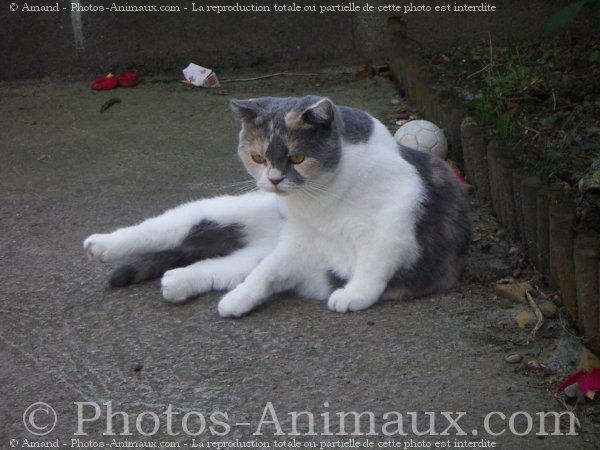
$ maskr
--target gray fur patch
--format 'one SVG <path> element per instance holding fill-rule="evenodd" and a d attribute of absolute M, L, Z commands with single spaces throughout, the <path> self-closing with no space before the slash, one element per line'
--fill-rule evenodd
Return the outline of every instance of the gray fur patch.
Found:
<path fill-rule="evenodd" d="M 260 140 L 269 142 L 266 156 L 270 163 L 292 182 L 301 183 L 302 177 L 287 160 L 292 153 L 301 154 L 316 161 L 321 169 L 328 170 L 336 169 L 341 157 L 341 145 L 340 138 L 353 143 L 368 139 L 372 128 L 372 120 L 367 114 L 350 108 L 338 107 L 325 97 L 307 96 L 300 98 L 278 98 L 268 97 L 250 100 L 232 100 L 232 107 L 243 124 L 240 140 L 240 152 L 249 151 L 260 146 L 251 142 Z M 347 119 L 350 127 L 346 128 L 345 123 Z"/>
<path fill-rule="evenodd" d="M 455 285 L 465 262 L 471 238 L 470 207 L 465 190 L 449 167 L 440 159 L 427 153 L 400 146 L 400 151 L 403 158 L 417 169 L 426 187 L 426 199 L 422 206 L 422 214 L 417 223 L 416 236 L 423 253 L 412 267 L 399 270 L 389 283 L 385 298 L 392 296 L 394 291 L 401 292 L 404 297 L 411 298 L 426 296 L 449 289 Z"/>
<path fill-rule="evenodd" d="M 339 107 L 341 113 L 344 126 L 342 136 L 344 140 L 350 143 L 355 144 L 368 141 L 373 131 L 373 120 L 368 114 L 360 110 L 348 107 Z"/>
<path fill-rule="evenodd" d="M 204 259 L 226 256 L 243 247 L 246 240 L 242 225 L 236 224 L 222 225 L 212 221 L 205 220 L 192 227 L 187 236 L 179 246 L 173 249 L 141 255 L 120 266 L 112 272 L 109 278 L 109 284 L 114 287 L 122 287 L 160 277 L 168 270 L 179 267 L 183 267 Z"/>

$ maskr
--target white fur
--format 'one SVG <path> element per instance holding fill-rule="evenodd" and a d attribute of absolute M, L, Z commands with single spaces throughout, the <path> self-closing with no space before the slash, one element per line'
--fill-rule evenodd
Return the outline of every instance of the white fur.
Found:
<path fill-rule="evenodd" d="M 168 301 L 176 302 L 210 290 L 230 290 L 218 304 L 220 316 L 240 316 L 250 311 L 275 293 L 291 289 L 303 296 L 325 300 L 331 310 L 342 312 L 366 309 L 378 300 L 396 271 L 415 262 L 421 252 L 414 233 L 424 188 L 415 168 L 401 157 L 394 138 L 379 121 L 374 119 L 374 130 L 368 142 L 356 145 L 344 143 L 340 165 L 325 179 L 314 179 L 318 186 L 311 190 L 299 190 L 283 195 L 262 191 L 235 197 L 219 197 L 186 204 L 132 227 L 124 228 L 109 234 L 94 234 L 85 240 L 84 247 L 91 258 L 105 262 L 113 261 L 129 255 L 162 250 L 179 245 L 194 224 L 206 219 L 224 224 L 243 223 L 249 236 L 249 246 L 226 257 L 201 261 L 190 266 L 166 272 L 161 280 L 163 297 Z M 327 279 L 330 270 L 349 281 L 345 286 L 332 292 Z"/>
<path fill-rule="evenodd" d="M 180 244 L 194 225 L 204 220 L 208 220 L 222 224 L 242 224 L 248 240 L 248 246 L 225 257 L 204 260 L 183 268 L 174 269 L 166 272 L 161 281 L 163 298 L 170 302 L 179 302 L 196 295 L 212 290 L 230 290 L 240 284 L 255 266 L 275 247 L 280 230 L 282 221 L 275 195 L 263 192 L 253 192 L 239 196 L 224 196 L 188 203 L 168 211 L 157 217 L 146 220 L 137 225 L 120 229 L 108 234 L 94 234 L 87 238 L 83 244 L 89 258 L 103 262 L 112 262 L 124 257 L 158 251 L 172 248 Z"/>
<path fill-rule="evenodd" d="M 148 219 L 137 225 L 120 229 L 108 234 L 93 234 L 84 241 L 84 248 L 91 259 L 103 262 L 112 262 L 128 256 L 170 249 L 180 244 L 193 226 L 203 220 L 208 220 L 224 224 L 235 223 L 244 224 L 253 245 L 259 246 L 272 245 L 272 232 L 280 227 L 280 216 L 275 195 L 258 192 L 253 192 L 240 196 L 222 196 L 183 204 L 156 217 Z"/>
<path fill-rule="evenodd" d="M 287 220 L 277 247 L 252 272 L 242 284 L 224 296 L 219 305 L 219 313 L 223 316 L 239 316 L 248 312 L 274 293 L 293 288 L 300 294 L 315 298 L 328 299 L 328 307 L 334 311 L 345 312 L 368 308 L 380 298 L 389 280 L 399 268 L 410 265 L 418 258 L 420 251 L 416 238 L 415 229 L 424 188 L 415 168 L 402 159 L 392 136 L 381 123 L 374 119 L 374 132 L 366 144 L 350 145 L 346 143 L 335 176 L 326 191 L 309 196 L 301 192 L 277 197 Z M 328 269 L 349 280 L 343 288 L 330 292 L 323 278 Z"/>

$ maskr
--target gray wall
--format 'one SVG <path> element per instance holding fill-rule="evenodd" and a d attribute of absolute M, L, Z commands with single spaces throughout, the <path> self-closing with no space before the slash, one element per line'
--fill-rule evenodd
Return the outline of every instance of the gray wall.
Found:
<path fill-rule="evenodd" d="M 216 69 L 255 66 L 286 68 L 324 64 L 383 62 L 385 58 L 385 21 L 391 15 L 400 15 L 406 20 L 408 35 L 423 44 L 424 49 L 432 51 L 442 50 L 467 41 L 485 38 L 491 33 L 495 42 L 514 37 L 532 37 L 540 34 L 546 18 L 570 0 L 545 1 L 541 0 L 520 1 L 514 0 L 495 1 L 497 12 L 485 14 L 435 13 L 334 13 L 318 14 L 290 13 L 238 13 L 206 14 L 190 12 L 192 0 L 114 0 L 119 5 L 178 5 L 189 9 L 178 13 L 88 12 L 77 14 L 70 12 L 70 5 L 78 0 L 32 0 L 29 5 L 59 5 L 60 12 L 22 12 L 24 1 L 14 0 L 20 11 L 11 12 L 6 0 L 0 8 L 0 80 L 89 75 L 134 68 L 145 73 L 167 72 L 179 75 L 181 69 L 191 61 Z M 236 0 L 243 5 L 256 4 L 293 3 L 287 0 Z M 97 5 L 111 6 L 112 0 L 79 0 L 82 6 Z M 331 0 L 296 1 L 297 4 L 332 5 L 339 2 Z M 237 3 L 230 0 L 195 0 L 196 5 Z M 404 0 L 368 1 L 372 5 L 395 3 L 401 5 L 411 3 Z M 354 5 L 363 6 L 368 0 L 355 0 Z M 444 1 L 425 1 L 431 5 L 448 3 Z"/>

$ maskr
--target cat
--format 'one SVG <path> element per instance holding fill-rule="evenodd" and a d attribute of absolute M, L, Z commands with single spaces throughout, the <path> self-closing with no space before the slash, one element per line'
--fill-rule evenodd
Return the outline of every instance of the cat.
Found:
<path fill-rule="evenodd" d="M 184 204 L 132 227 L 122 228 L 108 234 L 93 234 L 84 241 L 84 248 L 92 259 L 108 262 L 134 257 L 114 270 L 109 281 L 112 286 L 124 286 L 161 276 L 162 297 L 167 301 L 176 303 L 212 290 L 228 291 L 217 304 L 220 316 L 240 317 L 254 309 L 274 294 L 290 290 L 304 297 L 325 300 L 332 311 L 343 312 L 364 310 L 381 299 L 410 299 L 443 292 L 456 285 L 465 262 L 471 237 L 469 202 L 464 188 L 444 161 L 428 153 L 400 146 L 382 123 L 367 113 L 357 109 L 337 105 L 325 97 L 307 96 L 302 98 L 263 98 L 231 101 L 231 107 L 240 123 L 238 155 L 249 174 L 254 178 L 257 190 L 238 196 L 222 196 Z"/>

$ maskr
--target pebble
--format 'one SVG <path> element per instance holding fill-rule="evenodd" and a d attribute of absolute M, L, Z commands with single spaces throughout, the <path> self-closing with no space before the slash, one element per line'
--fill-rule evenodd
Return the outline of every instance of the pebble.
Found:
<path fill-rule="evenodd" d="M 509 364 L 516 364 L 521 362 L 523 358 L 521 355 L 517 354 L 511 354 L 505 358 L 505 362 Z"/>

